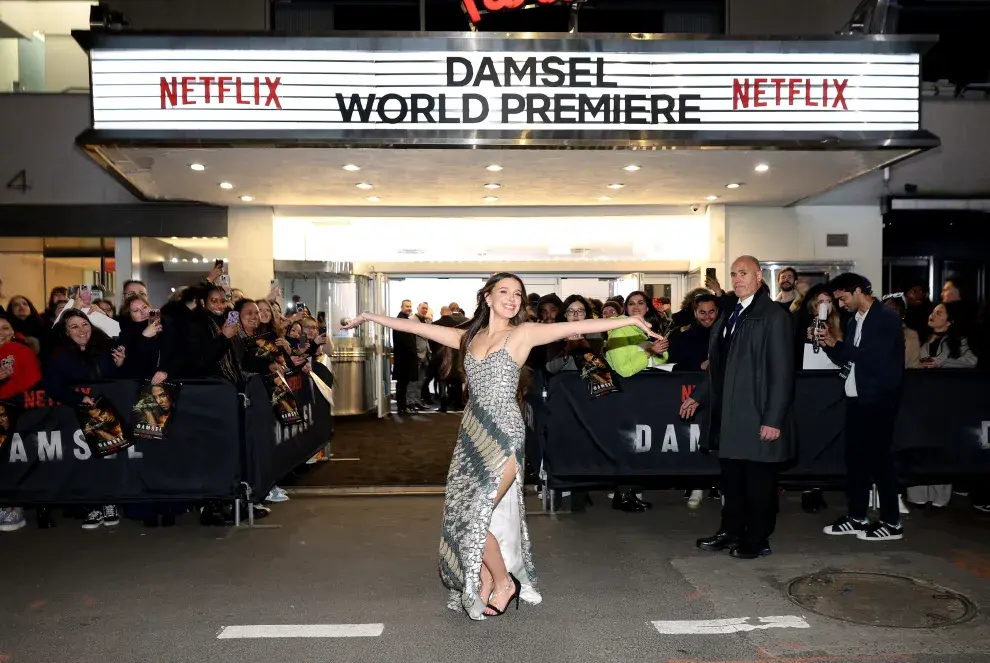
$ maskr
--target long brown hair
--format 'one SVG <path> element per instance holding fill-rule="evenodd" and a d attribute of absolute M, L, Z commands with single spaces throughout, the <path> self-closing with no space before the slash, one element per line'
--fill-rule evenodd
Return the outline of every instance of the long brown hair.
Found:
<path fill-rule="evenodd" d="M 525 286 L 520 278 L 514 274 L 506 272 L 502 272 L 492 275 L 478 292 L 476 305 L 473 317 L 466 323 L 467 329 L 462 337 L 460 347 L 460 374 L 465 376 L 464 363 L 471 342 L 477 334 L 488 327 L 491 311 L 486 298 L 500 281 L 507 279 L 515 280 L 520 285 L 521 295 L 519 309 L 514 317 L 508 321 L 511 327 L 515 327 L 528 320 L 526 305 L 528 301 Z M 531 370 L 524 365 L 521 371 L 519 385 L 517 391 L 517 401 L 521 405 L 531 379 Z"/>

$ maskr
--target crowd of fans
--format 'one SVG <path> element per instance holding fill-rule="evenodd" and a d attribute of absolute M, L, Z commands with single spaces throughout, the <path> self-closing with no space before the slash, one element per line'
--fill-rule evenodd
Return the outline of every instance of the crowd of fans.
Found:
<path fill-rule="evenodd" d="M 329 350 L 325 327 L 305 306 L 293 301 L 285 306 L 280 289 L 274 285 L 262 299 L 249 299 L 242 292 L 229 286 L 222 261 L 218 261 L 209 275 L 198 284 L 176 290 L 166 303 L 157 309 L 149 302 L 146 284 L 134 279 L 123 284 L 119 309 L 95 286 L 54 287 L 42 312 L 27 298 L 16 294 L 8 299 L 6 310 L 0 306 L 0 400 L 23 408 L 25 392 L 43 389 L 51 400 L 72 407 L 93 403 L 75 386 L 113 378 L 149 380 L 152 384 L 198 378 L 221 378 L 242 387 L 251 374 L 269 375 L 281 366 L 309 373 L 312 359 Z M 176 516 L 196 509 L 204 526 L 233 524 L 233 503 L 211 501 L 203 504 L 158 504 L 129 507 L 125 516 L 142 519 L 147 526 L 173 526 Z M 120 514 L 116 505 L 94 505 L 81 514 L 85 530 L 119 524 Z M 12 505 L 0 505 L 0 531 L 13 531 L 26 525 L 23 509 Z M 51 507 L 36 509 L 39 528 L 54 526 Z M 264 501 L 279 502 L 289 499 L 285 492 L 276 486 Z M 279 351 L 271 352 L 254 339 L 262 335 L 273 339 Z M 267 517 L 269 508 L 252 504 L 255 518 Z"/>

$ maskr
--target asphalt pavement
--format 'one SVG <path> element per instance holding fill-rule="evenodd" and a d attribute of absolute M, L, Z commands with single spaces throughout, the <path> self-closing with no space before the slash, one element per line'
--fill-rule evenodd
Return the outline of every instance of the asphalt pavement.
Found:
<path fill-rule="evenodd" d="M 182 661 L 310 663 L 390 661 L 461 662 L 466 661 L 744 663 L 838 663 L 896 661 L 955 663 L 990 661 L 990 632 L 982 607 L 990 604 L 990 517 L 960 506 L 916 512 L 906 518 L 906 540 L 880 544 L 820 534 L 839 509 L 813 515 L 801 513 L 796 495 L 786 494 L 771 556 L 750 562 L 695 550 L 695 538 L 713 533 L 718 521 L 717 502 L 708 499 L 697 511 L 687 509 L 679 491 L 648 492 L 656 507 L 643 515 L 610 511 L 602 495 L 585 514 L 543 515 L 532 498 L 529 520 L 543 603 L 478 623 L 448 610 L 436 567 L 442 503 L 439 497 L 368 497 L 298 498 L 276 506 L 263 524 L 281 527 L 243 531 L 202 527 L 188 514 L 172 529 L 147 529 L 127 520 L 117 527 L 82 532 L 77 521 L 62 518 L 55 530 L 26 529 L 0 535 L 0 568 L 4 569 L 0 608 L 0 663 L 134 662 Z M 936 628 L 913 629 L 866 626 L 816 614 L 789 599 L 785 589 L 794 578 L 831 570 L 902 575 L 966 595 L 980 612 L 962 624 Z M 906 608 L 881 592 L 863 596 L 881 617 Z"/>

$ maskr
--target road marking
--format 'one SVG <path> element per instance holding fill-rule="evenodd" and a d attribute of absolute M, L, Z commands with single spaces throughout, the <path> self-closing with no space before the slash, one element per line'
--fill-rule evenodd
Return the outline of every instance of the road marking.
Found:
<path fill-rule="evenodd" d="M 744 632 L 774 628 L 811 628 L 809 624 L 801 617 L 795 616 L 770 616 L 756 618 L 758 623 L 752 623 L 749 617 L 708 620 L 693 620 L 657 621 L 651 622 L 660 634 L 672 635 L 677 634 L 723 634 Z"/>
<path fill-rule="evenodd" d="M 385 625 L 381 623 L 371 623 L 367 624 L 338 624 L 254 625 L 224 626 L 217 635 L 217 639 L 277 638 L 334 638 L 377 637 L 382 635 Z"/>
<path fill-rule="evenodd" d="M 697 659 L 667 659 L 667 663 L 855 663 L 878 663 L 890 661 L 910 661 L 914 658 L 909 654 L 871 654 L 867 655 L 830 655 L 799 657 L 781 657 L 708 661 Z"/>

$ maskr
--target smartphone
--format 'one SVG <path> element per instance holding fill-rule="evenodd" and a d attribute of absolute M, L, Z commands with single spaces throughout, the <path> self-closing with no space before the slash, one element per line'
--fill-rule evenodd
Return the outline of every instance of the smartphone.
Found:
<path fill-rule="evenodd" d="M 278 285 L 278 281 L 277 279 L 273 279 L 271 280 L 270 281 L 270 288 L 274 288 Z"/>
<path fill-rule="evenodd" d="M 161 312 L 157 309 L 154 309 L 149 312 L 149 321 L 153 324 L 160 321 Z"/>
<path fill-rule="evenodd" d="M 224 263 L 223 259 L 216 259 L 214 264 L 214 268 L 217 269 L 223 269 L 224 265 Z"/>
<path fill-rule="evenodd" d="M 103 299 L 103 294 L 101 288 L 98 286 L 91 286 L 90 290 L 91 294 L 91 302 L 94 303 Z"/>
<path fill-rule="evenodd" d="M 218 279 L 218 285 L 224 288 L 230 288 L 230 280 L 229 275 L 225 274 L 221 274 Z"/>
<path fill-rule="evenodd" d="M 302 332 L 296 341 L 297 349 L 301 351 L 307 350 L 309 346 L 309 340 L 307 334 L 304 332 Z"/>
<path fill-rule="evenodd" d="M 706 268 L 705 274 L 706 280 L 710 279 L 717 280 L 716 272 L 716 268 L 710 268 Z"/>
<path fill-rule="evenodd" d="M 226 325 L 230 326 L 238 324 L 239 320 L 239 313 L 236 311 L 230 311 L 227 317 Z"/>

